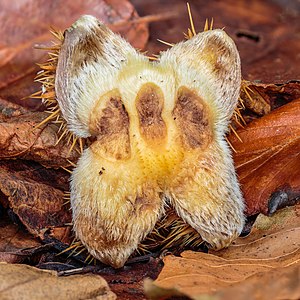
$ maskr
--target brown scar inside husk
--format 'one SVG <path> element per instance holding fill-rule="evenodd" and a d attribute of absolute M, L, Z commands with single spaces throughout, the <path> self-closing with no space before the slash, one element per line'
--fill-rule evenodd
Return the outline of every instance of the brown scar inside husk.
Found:
<path fill-rule="evenodd" d="M 164 98 L 162 90 L 156 85 L 152 83 L 147 83 L 142 86 L 137 95 L 136 100 L 136 106 L 138 113 L 141 134 L 144 139 L 151 144 L 152 140 L 156 143 L 163 142 L 167 134 L 167 130 L 166 125 L 161 115 L 163 110 L 164 104 Z"/>
<path fill-rule="evenodd" d="M 114 90 L 109 92 L 101 97 L 93 109 L 90 116 L 90 125 L 89 127 L 93 135 L 97 135 L 97 140 L 90 146 L 93 152 L 98 154 L 105 158 L 116 160 L 122 160 L 130 157 L 129 119 L 129 117 L 118 90 Z"/>
<path fill-rule="evenodd" d="M 186 87 L 184 85 L 178 89 L 177 98 L 174 109 L 172 113 L 174 119 L 177 126 L 179 130 L 183 146 L 188 149 L 202 148 L 206 148 L 212 139 L 212 132 L 209 115 L 209 111 L 202 99 L 193 91 Z"/>

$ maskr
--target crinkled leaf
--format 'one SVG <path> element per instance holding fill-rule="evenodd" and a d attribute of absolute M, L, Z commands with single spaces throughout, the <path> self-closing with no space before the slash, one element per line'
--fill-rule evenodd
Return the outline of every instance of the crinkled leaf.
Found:
<path fill-rule="evenodd" d="M 8 205 L 20 219 L 21 221 L 32 234 L 42 237 L 47 229 L 54 227 L 65 227 L 65 224 L 71 222 L 71 213 L 64 201 L 64 193 L 63 189 L 68 190 L 68 173 L 57 170 L 47 170 L 37 163 L 20 161 L 2 161 L 0 163 L 0 191 L 7 197 Z M 64 230 L 69 230 L 67 226 Z"/>
<path fill-rule="evenodd" d="M 162 292 L 166 289 L 174 289 L 194 299 L 201 299 L 205 296 L 213 296 L 213 299 L 231 300 L 236 291 L 235 299 L 252 299 L 254 293 L 261 299 L 298 299 L 300 295 L 299 283 L 300 261 L 300 205 L 281 210 L 271 217 L 260 215 L 256 221 L 250 236 L 243 238 L 238 238 L 236 242 L 227 249 L 221 251 L 208 254 L 189 251 L 182 253 L 181 257 L 167 256 L 164 260 L 165 266 L 154 284 L 159 287 Z M 151 286 L 148 285 L 149 295 L 151 295 Z M 157 295 L 151 299 L 161 299 Z M 266 283 L 270 284 L 266 292 Z"/>

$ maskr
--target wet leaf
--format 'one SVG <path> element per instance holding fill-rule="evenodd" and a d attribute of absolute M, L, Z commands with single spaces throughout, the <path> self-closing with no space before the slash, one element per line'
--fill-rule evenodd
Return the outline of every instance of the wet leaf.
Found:
<path fill-rule="evenodd" d="M 45 297 L 50 300 L 65 299 L 96 299 L 111 300 L 116 299 L 116 295 L 110 290 L 105 280 L 98 275 L 75 275 L 71 277 L 58 277 L 54 271 L 44 271 L 30 266 L 13 264 L 0 263 L 0 291 L 1 299 L 21 299 L 25 300 L 36 299 L 45 299 Z"/>
<path fill-rule="evenodd" d="M 298 299 L 300 295 L 299 281 L 300 277 L 300 205 L 281 210 L 271 217 L 261 215 L 257 218 L 250 236 L 243 238 L 238 238 L 235 243 L 227 249 L 209 254 L 187 251 L 182 253 L 181 257 L 168 256 L 164 259 L 165 265 L 158 278 L 154 283 L 156 292 L 174 289 L 194 299 L 201 299 L 208 295 L 215 299 L 234 299 L 247 299 L 253 299 L 254 291 L 259 297 L 254 299 Z M 147 288 L 150 296 L 152 289 L 148 282 Z M 157 295 L 151 299 L 161 299 Z M 270 284 L 266 291 L 266 283 Z"/>
<path fill-rule="evenodd" d="M 246 202 L 246 213 L 250 216 L 259 212 L 268 213 L 269 201 L 272 194 L 277 191 L 282 191 L 286 193 L 287 198 L 294 199 L 300 196 L 300 112 L 300 98 L 275 110 L 271 113 L 250 123 L 244 128 L 239 129 L 237 132 L 242 142 L 233 134 L 229 137 L 230 142 L 236 150 L 234 157 L 236 168 Z"/>

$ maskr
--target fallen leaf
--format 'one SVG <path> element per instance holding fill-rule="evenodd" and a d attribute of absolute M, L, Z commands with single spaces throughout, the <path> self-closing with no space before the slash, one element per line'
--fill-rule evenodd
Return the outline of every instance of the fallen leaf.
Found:
<path fill-rule="evenodd" d="M 145 280 L 144 289 L 150 300 L 173 299 L 177 297 L 181 297 L 178 299 L 207 300 L 230 300 L 234 299 L 238 300 L 251 299 L 272 299 L 276 300 L 287 299 L 293 300 L 299 299 L 300 289 L 299 281 L 300 275 L 300 269 L 298 265 L 294 266 L 293 265 L 284 268 L 280 268 L 272 270 L 266 273 L 262 272 L 249 277 L 246 282 L 238 283 L 221 290 L 211 295 L 209 294 L 203 294 L 195 296 L 189 296 L 189 293 L 184 293 L 175 288 L 169 289 L 158 286 L 149 279 Z"/>
<path fill-rule="evenodd" d="M 49 123 L 36 128 L 48 115 L 47 113 L 39 112 L 28 112 L 15 116 L 5 117 L 0 115 L 0 159 L 8 159 L 19 158 L 36 161 L 47 167 L 57 168 L 70 166 L 70 161 L 74 162 L 78 159 L 80 151 L 76 145 L 71 151 L 71 143 L 66 138 L 59 140 L 60 134 L 58 133 L 59 125 Z"/>
<path fill-rule="evenodd" d="M 250 89 L 254 88 L 256 93 L 260 95 L 270 106 L 272 111 L 273 110 L 277 108 L 294 100 L 300 98 L 300 81 L 296 81 L 292 82 L 288 82 L 284 84 L 261 84 L 257 83 L 254 85 L 249 85 Z"/>
<path fill-rule="evenodd" d="M 26 300 L 37 299 L 46 299 L 50 300 L 65 299 L 63 300 L 86 299 L 111 300 L 116 299 L 116 295 L 110 290 L 105 280 L 100 275 L 76 275 L 69 277 L 58 277 L 54 271 L 44 271 L 30 266 L 13 264 L 0 263 L 0 295 L 1 299 L 21 299 Z"/>
<path fill-rule="evenodd" d="M 64 190 L 68 190 L 68 173 L 57 170 L 47 170 L 37 163 L 21 161 L 2 161 L 0 163 L 0 190 L 7 198 L 5 205 L 10 207 L 18 216 L 29 232 L 42 238 L 47 230 L 53 227 L 65 227 L 65 230 L 69 230 L 65 223 L 71 223 L 71 212 L 64 203 Z"/>
<path fill-rule="evenodd" d="M 140 299 L 138 300 L 147 299 L 144 294 L 143 285 L 144 278 L 150 278 L 155 279 L 158 275 L 162 268 L 162 263 L 160 259 L 155 259 L 151 258 L 148 262 L 141 263 L 137 263 L 130 265 L 126 265 L 123 269 L 115 270 L 111 268 L 103 271 L 99 271 L 99 273 L 108 283 L 113 292 L 118 296 L 118 300 L 119 299 L 133 300 Z"/>
<path fill-rule="evenodd" d="M 173 299 L 179 297 L 184 300 L 187 299 L 192 299 L 189 297 L 184 293 L 179 291 L 176 287 L 170 288 L 162 287 L 154 283 L 152 279 L 146 278 L 144 282 L 144 289 L 148 299 L 154 300 L 169 299 Z M 212 298 L 205 298 L 205 300 L 215 300 Z"/>
<path fill-rule="evenodd" d="M 173 289 L 193 299 L 203 299 L 200 297 L 209 295 L 214 299 L 233 299 L 232 295 L 236 292 L 234 299 L 298 299 L 300 295 L 299 281 L 300 277 L 300 204 L 293 207 L 289 207 L 277 212 L 273 217 L 261 215 L 257 218 L 250 236 L 243 238 L 238 238 L 235 243 L 228 248 L 217 252 L 212 251 L 208 254 L 189 251 L 183 252 L 180 257 L 168 256 L 164 259 L 165 265 L 162 271 L 154 283 L 156 294 L 152 299 L 160 299 L 157 293 L 166 289 Z M 148 283 L 146 288 L 150 297 L 152 288 Z M 266 293 L 266 283 L 271 284 Z M 274 291 L 270 288 L 274 286 Z M 244 292 L 239 294 L 239 290 Z"/>
<path fill-rule="evenodd" d="M 232 133 L 228 139 L 235 149 L 234 160 L 246 203 L 246 215 L 252 215 L 261 212 L 268 214 L 269 201 L 272 194 L 277 191 L 283 191 L 291 198 L 300 197 L 300 98 L 273 111 L 269 114 L 248 124 L 245 128 L 240 128 L 237 133 L 242 142 Z"/>
<path fill-rule="evenodd" d="M 72 266 L 72 260 L 67 264 L 64 262 L 58 262 L 54 260 L 46 262 L 41 262 L 38 266 L 39 268 L 58 271 L 58 276 L 74 276 L 74 275 L 90 273 L 97 274 L 104 278 L 110 286 L 111 290 L 118 296 L 118 299 L 134 300 L 139 299 L 146 299 L 143 289 L 143 282 L 145 277 L 153 279 L 157 277 L 163 266 L 161 259 L 157 258 L 154 258 L 154 255 L 150 254 L 143 257 L 138 258 L 139 262 L 131 260 L 131 262 L 127 264 L 122 268 L 117 270 L 111 267 L 100 264 L 93 264 L 85 265 L 82 267 L 78 267 Z"/>
<path fill-rule="evenodd" d="M 209 251 L 211 253 L 227 259 L 237 259 L 242 256 L 245 257 L 250 257 L 268 258 L 272 249 L 272 255 L 280 257 L 287 255 L 287 251 L 292 252 L 297 250 L 299 246 L 299 236 L 297 236 L 300 225 L 300 204 L 291 207 L 284 208 L 278 211 L 271 217 L 269 217 L 263 214 L 259 214 L 251 230 L 251 233 L 245 237 L 240 237 L 233 242 L 228 248 L 217 252 Z M 297 235 L 295 239 L 292 238 L 293 235 Z M 268 244 L 272 245 L 270 250 Z M 287 242 L 287 248 L 284 247 Z M 262 248 L 264 246 L 269 249 Z M 261 242 L 262 246 L 259 246 Z"/>
<path fill-rule="evenodd" d="M 294 300 L 299 299 L 300 293 L 300 287 L 299 283 L 300 277 L 300 269 L 299 265 L 293 265 L 283 268 L 279 268 L 272 270 L 267 273 L 259 273 L 247 279 L 246 283 L 240 283 L 219 292 L 214 295 L 216 299 L 227 299 L 229 300 L 234 299 L 238 300 L 251 299 L 287 299 Z"/>
<path fill-rule="evenodd" d="M 1 98 L 0 99 L 0 120 L 2 120 L 6 118 L 16 117 L 29 112 L 29 110 L 21 106 L 5 100 Z"/>
<path fill-rule="evenodd" d="M 265 115 L 269 113 L 273 110 L 294 100 L 300 97 L 300 81 L 288 82 L 284 84 L 267 84 L 253 83 L 244 81 L 240 96 L 242 100 L 245 110 L 241 110 L 240 112 L 247 124 L 252 121 L 252 120 Z"/>
<path fill-rule="evenodd" d="M 15 263 L 20 263 L 27 259 L 35 250 L 41 246 L 41 244 L 38 240 L 33 238 L 31 234 L 30 234 L 24 230 L 20 229 L 19 225 L 14 224 L 6 217 L 2 217 L 0 220 L 0 261 L 4 262 Z M 25 248 L 27 251 L 22 253 Z M 29 248 L 32 251 L 29 254 Z"/>

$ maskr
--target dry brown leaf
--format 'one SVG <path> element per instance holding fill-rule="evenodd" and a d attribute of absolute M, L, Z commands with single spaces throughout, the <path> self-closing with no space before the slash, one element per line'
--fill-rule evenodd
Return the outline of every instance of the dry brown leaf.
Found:
<path fill-rule="evenodd" d="M 221 295 L 232 295 L 232 292 L 227 292 L 227 288 L 242 290 L 245 285 L 245 289 L 250 294 L 243 294 L 243 298 L 235 298 L 238 299 L 283 299 L 281 298 L 296 299 L 300 296 L 300 289 L 292 285 L 296 282 L 300 283 L 300 205 L 296 206 L 287 208 L 277 212 L 274 216 L 270 217 L 262 215 L 256 220 L 253 230 L 249 236 L 245 238 L 238 238 L 236 242 L 227 249 L 211 254 L 200 253 L 189 251 L 183 252 L 181 257 L 167 256 L 164 261 L 165 265 L 157 280 L 154 282 L 155 286 L 165 289 L 172 289 L 176 288 L 177 291 L 196 299 L 202 295 L 207 295 L 216 296 L 217 299 L 233 299 L 229 297 Z M 270 282 L 277 275 L 276 288 L 277 293 L 270 298 L 268 293 L 264 293 L 266 282 Z M 260 298 L 254 298 L 253 291 L 255 289 Z M 151 296 L 151 289 L 148 284 L 149 292 Z M 280 279 L 281 274 L 285 276 Z M 270 273 L 270 277 L 266 274 Z"/>
<path fill-rule="evenodd" d="M 47 113 L 39 112 L 28 112 L 17 116 L 7 117 L 0 116 L 0 159 L 7 159 L 20 158 L 28 160 L 33 160 L 40 163 L 45 166 L 54 168 L 70 166 L 70 161 L 77 161 L 79 154 L 78 146 L 73 148 L 70 152 L 71 143 L 66 139 L 61 139 L 57 145 L 56 144 L 59 139 L 58 125 L 52 124 L 47 124 L 40 127 L 36 128 L 48 115 Z"/>
<path fill-rule="evenodd" d="M 234 160 L 244 196 L 246 201 L 246 215 L 252 215 L 259 212 L 268 213 L 269 201 L 272 194 L 277 191 L 282 191 L 286 193 L 288 197 L 292 199 L 300 196 L 300 98 L 273 111 L 269 114 L 248 124 L 245 128 L 241 128 L 237 132 L 242 142 L 233 134 L 230 135 L 229 139 L 236 151 L 234 155 Z"/>
<path fill-rule="evenodd" d="M 0 299 L 16 299 L 29 300 L 33 299 L 37 300 L 41 299 L 54 300 L 60 299 L 69 300 L 84 299 L 107 300 L 111 300 L 116 299 L 116 295 L 110 290 L 105 280 L 98 275 L 76 275 L 69 277 L 58 277 L 54 271 L 44 271 L 30 266 L 13 264 L 0 263 Z"/>
<path fill-rule="evenodd" d="M 64 190 L 68 190 L 68 173 L 57 170 L 47 170 L 35 162 L 16 161 L 0 161 L 0 190 L 7 198 L 8 203 L 4 203 L 5 206 L 9 206 L 19 218 L 29 231 L 31 233 L 42 238 L 46 230 L 53 227 L 65 227 L 65 230 L 70 230 L 64 225 L 71 222 L 71 212 L 64 203 Z"/>
<path fill-rule="evenodd" d="M 278 299 L 287 299 L 294 300 L 299 299 L 300 289 L 299 281 L 300 275 L 300 269 L 298 265 L 294 266 L 293 265 L 288 267 L 275 269 L 264 273 L 258 273 L 248 278 L 246 282 L 237 283 L 211 295 L 205 294 L 194 296 L 189 296 L 175 288 L 169 289 L 158 286 L 149 279 L 145 280 L 145 290 L 148 296 L 151 300 L 168 299 L 177 299 L 176 296 L 180 299 L 207 300 L 245 300 Z"/>
<path fill-rule="evenodd" d="M 283 105 L 296 99 L 300 98 L 300 81 L 296 81 L 292 82 L 288 82 L 283 84 L 261 84 L 257 83 L 249 85 L 250 90 L 248 91 L 251 96 L 257 96 L 253 102 L 259 102 L 264 101 L 265 105 L 269 105 L 269 111 L 264 109 L 256 111 L 255 112 L 260 115 L 263 115 L 267 113 L 271 110 L 273 110 Z M 242 95 L 242 99 L 247 99 L 247 95 Z M 246 108 L 247 106 L 245 102 Z M 247 107 L 250 108 L 252 107 Z"/>
<path fill-rule="evenodd" d="M 0 120 L 2 121 L 7 118 L 10 118 L 22 115 L 29 112 L 29 110 L 21 106 L 5 100 L 1 98 L 0 99 Z"/>
<path fill-rule="evenodd" d="M 114 28 L 123 35 L 136 47 L 142 49 L 145 45 L 148 38 L 148 33 L 147 24 L 143 23 L 132 23 L 138 16 L 130 2 L 126 0 L 121 1 L 107 0 L 100 0 L 82 1 L 78 0 L 56 1 L 9 1 L 5 0 L 1 1 L 0 20 L 0 34 L 1 38 L 0 45 L 0 96 L 4 99 L 18 103 L 25 103 L 21 99 L 33 93 L 39 89 L 39 85 L 33 84 L 33 78 L 38 70 L 36 63 L 41 62 L 44 51 L 33 49 L 36 44 L 42 45 L 49 44 L 49 40 L 54 40 L 49 31 L 51 26 L 59 30 L 64 30 L 83 14 L 91 14 L 108 24 L 114 24 Z M 36 106 L 36 101 L 30 104 Z M 30 105 L 29 101 L 25 102 Z"/>
<path fill-rule="evenodd" d="M 112 268 L 105 270 L 99 272 L 102 277 L 107 281 L 111 288 L 113 292 L 117 293 L 118 299 L 131 300 L 140 300 L 147 299 L 144 294 L 143 288 L 143 284 L 144 278 L 149 277 L 153 279 L 157 277 L 162 268 L 162 263 L 160 259 L 155 259 L 151 258 L 148 262 L 141 263 L 137 264 L 137 263 L 125 266 L 125 267 L 117 271 L 112 269 Z"/>
<path fill-rule="evenodd" d="M 248 300 L 255 299 L 259 300 L 264 299 L 287 299 L 294 300 L 299 299 L 300 293 L 300 287 L 299 283 L 300 279 L 300 269 L 299 265 L 293 265 L 283 268 L 279 268 L 272 270 L 267 273 L 258 273 L 251 277 L 245 282 L 237 284 L 224 290 L 219 292 L 214 295 L 216 299 L 229 299 L 242 300 L 246 299 Z"/>
<path fill-rule="evenodd" d="M 234 241 L 232 245 L 226 249 L 216 252 L 211 251 L 209 252 L 227 259 L 237 259 L 241 257 L 258 257 L 263 259 L 269 257 L 271 249 L 272 251 L 272 255 L 278 257 L 285 256 L 287 257 L 289 252 L 293 257 L 293 252 L 298 250 L 300 246 L 299 234 L 300 226 L 300 204 L 282 209 L 278 211 L 271 218 L 262 214 L 258 215 L 249 235 L 245 237 L 240 237 Z"/>
<path fill-rule="evenodd" d="M 289 82 L 282 84 L 268 84 L 254 83 L 247 81 L 243 81 L 243 85 L 240 96 L 242 100 L 243 105 L 245 109 L 240 111 L 246 124 L 247 124 L 256 119 L 269 113 L 273 110 L 290 102 L 299 98 L 300 96 L 300 81 Z"/>
<path fill-rule="evenodd" d="M 0 218 L 0 261 L 4 262 L 15 263 L 21 263 L 37 249 L 41 246 L 41 243 L 32 237 L 32 235 L 22 229 L 17 225 L 11 223 L 8 218 Z M 27 250 L 23 253 L 24 248 Z M 28 251 L 30 248 L 30 253 Z"/>

